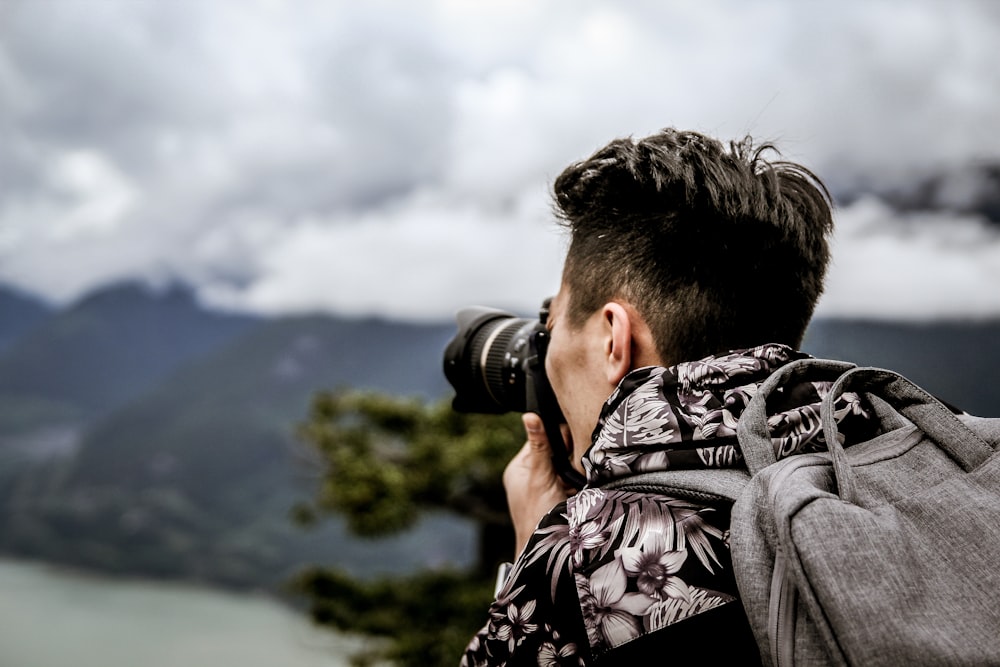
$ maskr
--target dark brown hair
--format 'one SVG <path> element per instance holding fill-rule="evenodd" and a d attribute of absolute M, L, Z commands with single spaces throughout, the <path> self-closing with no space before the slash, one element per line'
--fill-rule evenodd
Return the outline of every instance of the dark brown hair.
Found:
<path fill-rule="evenodd" d="M 798 347 L 820 295 L 829 258 L 828 237 L 832 230 L 831 198 L 823 183 L 806 167 L 786 161 L 767 161 L 764 154 L 777 152 L 771 144 L 755 146 L 749 137 L 726 145 L 700 133 L 667 129 L 640 140 L 617 139 L 586 160 L 570 165 L 553 183 L 557 216 L 572 233 L 563 277 L 570 290 L 569 319 L 577 327 L 603 304 L 618 297 L 634 305 L 650 326 L 664 364 L 697 359 L 713 354 L 775 342 Z"/>

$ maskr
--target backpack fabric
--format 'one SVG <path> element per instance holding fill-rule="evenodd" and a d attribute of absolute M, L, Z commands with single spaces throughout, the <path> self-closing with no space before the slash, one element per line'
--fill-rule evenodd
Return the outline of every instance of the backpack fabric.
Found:
<path fill-rule="evenodd" d="M 957 415 L 898 373 L 828 360 L 802 359 L 783 366 L 762 384 L 740 418 L 737 435 L 748 470 L 662 471 L 619 480 L 613 486 L 708 501 L 733 501 L 730 540 L 735 578 L 765 665 L 1000 665 L 1000 455 L 1000 420 Z M 797 454 L 777 461 L 767 423 L 767 401 L 787 385 L 804 379 L 834 381 L 820 408 L 828 452 Z M 880 421 L 879 434 L 869 441 L 843 444 L 834 413 L 836 399 L 847 390 L 861 393 Z"/>

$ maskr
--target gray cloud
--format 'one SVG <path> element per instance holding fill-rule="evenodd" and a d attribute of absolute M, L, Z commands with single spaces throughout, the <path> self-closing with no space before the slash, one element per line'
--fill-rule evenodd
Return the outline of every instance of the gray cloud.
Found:
<path fill-rule="evenodd" d="M 833 264 L 827 282 L 827 290 L 817 310 L 822 315 L 904 320 L 937 317 L 958 318 L 996 316 L 1000 311 L 1000 293 L 994 287 L 1000 283 L 1000 229 L 980 217 L 949 213 L 925 212 L 897 213 L 875 198 L 863 198 L 838 212 Z"/>
<path fill-rule="evenodd" d="M 799 3 L 771 0 L 702 3 L 662 2 L 329 2 L 254 0 L 86 3 L 63 1 L 0 4 L 0 168 L 5 189 L 0 206 L 0 279 L 63 301 L 101 284 L 130 277 L 191 282 L 211 303 L 271 312 L 318 310 L 386 313 L 415 318 L 440 317 L 467 303 L 486 302 L 527 310 L 557 286 L 563 240 L 550 218 L 545 188 L 563 166 L 619 135 L 642 134 L 670 124 L 729 138 L 749 133 L 776 141 L 788 158 L 805 161 L 837 187 L 908 182 L 925 173 L 975 160 L 1000 160 L 1000 13 L 991 1 Z M 869 313 L 872 293 L 894 304 L 891 316 L 969 313 L 1000 312 L 993 299 L 904 298 L 933 265 L 943 281 L 983 295 L 1000 249 L 991 237 L 960 249 L 902 243 L 896 213 L 855 204 L 840 213 L 846 229 L 838 240 L 838 268 L 876 249 L 893 257 L 892 281 L 875 274 L 874 287 L 862 295 L 835 267 L 822 310 L 835 314 Z M 974 224 L 966 217 L 919 226 L 923 239 Z M 878 233 L 855 234 L 855 220 L 872 218 Z M 982 269 L 969 281 L 968 261 Z"/>

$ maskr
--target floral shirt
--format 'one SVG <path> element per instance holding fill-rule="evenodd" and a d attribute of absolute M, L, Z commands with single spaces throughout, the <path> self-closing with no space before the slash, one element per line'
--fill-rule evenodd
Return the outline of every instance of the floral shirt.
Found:
<path fill-rule="evenodd" d="M 704 505 L 668 496 L 602 488 L 601 484 L 638 473 L 670 469 L 742 466 L 742 458 L 736 443 L 736 422 L 760 383 L 778 367 L 806 355 L 781 345 L 767 345 L 666 368 L 648 367 L 629 372 L 606 403 L 583 463 L 589 485 L 544 516 L 490 609 L 489 621 L 470 643 L 461 665 L 582 665 L 625 664 L 654 652 L 664 664 L 681 664 L 692 658 L 715 664 L 756 664 L 760 659 L 739 600 L 728 549 L 729 507 Z M 777 457 L 825 449 L 818 407 L 830 384 L 809 382 L 777 391 L 769 423 Z M 870 421 L 858 395 L 846 393 L 839 400 L 837 413 L 841 429 L 862 431 Z"/>

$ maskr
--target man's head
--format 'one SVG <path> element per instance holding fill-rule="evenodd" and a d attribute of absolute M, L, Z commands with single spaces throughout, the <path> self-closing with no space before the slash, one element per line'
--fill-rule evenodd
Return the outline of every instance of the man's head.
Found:
<path fill-rule="evenodd" d="M 570 296 L 566 307 L 569 324 L 578 329 L 606 303 L 617 300 L 633 306 L 650 331 L 661 363 L 672 364 L 730 350 L 774 342 L 798 347 L 821 293 L 829 255 L 827 236 L 833 230 L 829 194 L 819 179 L 801 165 L 765 159 L 771 145 L 756 147 L 748 139 L 728 145 L 697 133 L 667 129 L 640 140 L 615 140 L 586 160 L 570 165 L 554 182 L 556 213 L 572 233 L 562 283 Z"/>

